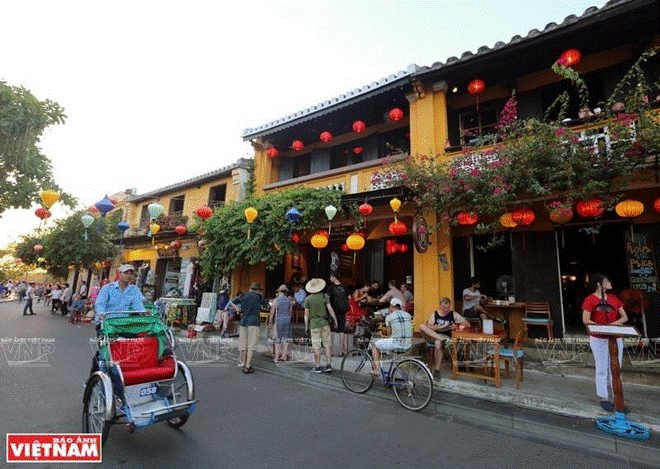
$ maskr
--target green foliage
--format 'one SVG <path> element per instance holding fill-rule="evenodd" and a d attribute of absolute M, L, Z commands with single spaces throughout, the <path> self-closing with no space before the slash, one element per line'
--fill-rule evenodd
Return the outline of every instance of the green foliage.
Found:
<path fill-rule="evenodd" d="M 660 113 L 650 108 L 648 96 L 658 85 L 647 86 L 641 66 L 656 52 L 652 50 L 642 55 L 616 89 L 610 103 L 617 99 L 623 99 L 623 106 L 610 106 L 599 115 L 590 118 L 596 127 L 607 126 L 613 139 L 610 145 L 589 146 L 580 141 L 569 129 L 556 121 L 543 122 L 536 119 L 517 120 L 510 117 L 515 116 L 515 95 L 505 106 L 500 121 L 496 143 L 490 150 L 465 148 L 462 156 L 445 163 L 438 157 L 419 156 L 385 172 L 389 176 L 377 175 L 378 181 L 394 185 L 407 185 L 414 193 L 417 201 L 442 213 L 445 221 L 454 220 L 455 213 L 467 209 L 478 214 L 481 222 L 477 227 L 477 232 L 491 232 L 499 228 L 498 219 L 501 214 L 520 205 L 521 201 L 533 199 L 558 200 L 564 207 L 570 207 L 578 200 L 598 195 L 609 208 L 617 201 L 619 191 L 626 188 L 634 174 L 651 155 L 660 156 Z M 578 87 L 582 105 L 586 105 L 589 95 L 584 82 L 574 70 L 555 64 L 553 70 L 570 79 Z M 559 122 L 568 106 L 568 94 L 561 94 L 550 107 L 560 106 Z"/>
<path fill-rule="evenodd" d="M 206 242 L 200 261 L 205 278 L 212 278 L 215 274 L 228 273 L 238 265 L 253 265 L 264 263 L 267 269 L 272 269 L 281 264 L 285 253 L 295 252 L 297 248 L 290 238 L 289 234 L 291 227 L 284 215 L 294 205 L 301 214 L 300 220 L 292 226 L 293 230 L 301 235 L 327 226 L 328 221 L 324 209 L 329 203 L 340 208 L 341 193 L 333 190 L 300 187 L 277 193 L 269 194 L 262 197 L 251 197 L 243 201 L 230 203 L 217 209 L 212 217 L 206 223 L 198 222 L 197 231 Z M 250 229 L 251 237 L 247 239 L 248 225 L 243 211 L 250 206 L 255 207 L 259 214 Z"/>
<path fill-rule="evenodd" d="M 11 280 L 20 280 L 24 279 L 27 274 L 30 270 L 30 266 L 22 262 L 16 263 L 13 258 L 3 257 L 0 260 L 0 282 Z"/>
<path fill-rule="evenodd" d="M 53 227 L 39 237 L 33 235 L 25 236 L 15 249 L 16 258 L 21 253 L 26 256 L 25 261 L 47 269 L 49 273 L 57 277 L 67 277 L 69 266 L 77 266 L 90 267 L 96 262 L 115 256 L 116 248 L 109 240 L 118 237 L 117 225 L 121 217 L 120 211 L 109 215 L 105 218 L 96 218 L 91 226 L 85 230 L 80 218 L 87 211 L 79 211 L 64 219 L 58 220 Z M 45 249 L 37 256 L 33 248 L 34 244 L 42 244 Z M 44 258 L 42 262 L 37 261 L 39 257 Z M 87 230 L 87 239 L 84 238 Z"/>
<path fill-rule="evenodd" d="M 39 101 L 26 88 L 10 86 L 0 80 L 0 213 L 10 208 L 30 208 L 33 202 L 39 202 L 39 191 L 45 189 L 60 190 L 53 180 L 51 162 L 41 151 L 39 144 L 40 138 L 45 129 L 52 125 L 64 123 L 65 115 L 62 108 L 51 100 Z M 76 202 L 69 194 L 61 193 L 61 199 L 64 204 L 71 206 Z"/>

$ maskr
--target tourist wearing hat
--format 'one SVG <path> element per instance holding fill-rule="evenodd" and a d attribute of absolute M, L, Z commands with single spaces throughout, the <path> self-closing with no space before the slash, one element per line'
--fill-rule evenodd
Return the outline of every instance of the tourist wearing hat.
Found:
<path fill-rule="evenodd" d="M 306 298 L 304 303 L 305 313 L 304 318 L 306 331 L 310 333 L 315 362 L 315 366 L 312 370 L 313 373 L 331 372 L 331 330 L 327 315 L 329 313 L 332 319 L 334 327 L 337 327 L 337 320 L 328 296 L 322 292 L 326 285 L 325 279 L 317 278 L 312 278 L 306 285 L 306 289 L 309 294 Z M 322 368 L 320 363 L 321 349 L 324 346 L 327 359 L 327 365 Z"/>
<path fill-rule="evenodd" d="M 125 264 L 120 266 L 117 270 L 119 274 L 119 279 L 102 287 L 99 292 L 95 302 L 95 319 L 97 323 L 107 312 L 140 311 L 144 311 L 144 297 L 138 288 L 133 283 L 135 272 L 135 268 L 130 264 Z"/>
<path fill-rule="evenodd" d="M 385 318 L 385 324 L 387 328 L 387 334 L 389 337 L 377 340 L 372 345 L 372 352 L 375 365 L 374 374 L 380 375 L 380 352 L 404 352 L 409 350 L 412 346 L 413 329 L 412 322 L 412 318 L 409 313 L 403 311 L 403 303 L 400 299 L 395 297 L 390 300 L 389 313 Z"/>
<path fill-rule="evenodd" d="M 253 373 L 254 369 L 251 365 L 252 358 L 258 341 L 260 324 L 259 315 L 261 305 L 263 298 L 261 292 L 262 289 L 260 283 L 253 283 L 249 292 L 244 293 L 231 302 L 235 307 L 240 308 L 242 315 L 239 325 L 239 335 L 238 348 L 240 356 L 238 365 L 245 374 Z"/>
<path fill-rule="evenodd" d="M 282 361 L 286 361 L 288 354 L 288 345 L 292 337 L 292 327 L 291 323 L 292 313 L 292 307 L 295 302 L 287 295 L 289 290 L 287 286 L 283 284 L 277 289 L 277 295 L 275 299 L 272 303 L 269 318 L 269 324 L 275 325 L 276 330 L 274 362 Z"/>

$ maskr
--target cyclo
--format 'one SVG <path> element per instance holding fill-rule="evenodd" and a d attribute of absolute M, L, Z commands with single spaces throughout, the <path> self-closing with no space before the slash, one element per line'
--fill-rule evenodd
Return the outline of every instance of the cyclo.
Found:
<path fill-rule="evenodd" d="M 86 433 L 100 433 L 105 444 L 111 424 L 126 424 L 130 432 L 165 420 L 171 427 L 178 428 L 184 425 L 195 408 L 193 377 L 187 365 L 174 356 L 175 342 L 173 334 L 159 317 L 145 311 L 141 312 L 108 312 L 100 323 L 97 336 L 98 354 L 98 371 L 93 371 L 85 386 L 83 402 L 82 431 Z"/>

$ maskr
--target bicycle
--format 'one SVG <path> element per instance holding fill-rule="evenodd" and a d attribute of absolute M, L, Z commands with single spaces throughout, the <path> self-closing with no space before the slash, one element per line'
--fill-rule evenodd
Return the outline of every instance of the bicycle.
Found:
<path fill-rule="evenodd" d="M 433 393 L 433 379 L 431 373 L 423 362 L 413 357 L 407 357 L 401 358 L 396 356 L 389 360 L 389 369 L 381 362 L 380 375 L 382 383 L 387 387 L 391 387 L 399 403 L 407 409 L 417 411 L 424 409 L 431 400 Z M 351 391 L 357 393 L 365 393 L 371 388 L 376 377 L 372 372 L 374 364 L 370 354 L 370 346 L 363 349 L 353 349 L 346 353 L 342 359 L 340 372 L 343 384 Z"/>

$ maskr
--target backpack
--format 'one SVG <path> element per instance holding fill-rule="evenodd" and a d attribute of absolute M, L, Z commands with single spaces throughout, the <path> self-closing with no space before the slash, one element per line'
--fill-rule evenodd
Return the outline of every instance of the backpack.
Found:
<path fill-rule="evenodd" d="M 349 310 L 348 295 L 344 286 L 340 285 L 333 285 L 330 294 L 330 301 L 332 306 L 334 310 L 340 314 L 345 314 Z"/>

